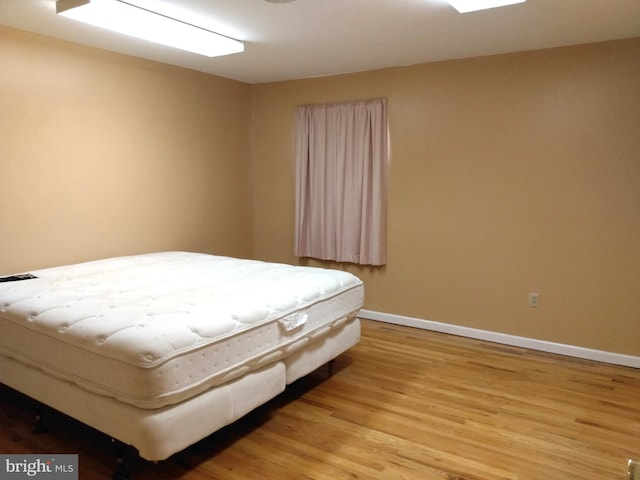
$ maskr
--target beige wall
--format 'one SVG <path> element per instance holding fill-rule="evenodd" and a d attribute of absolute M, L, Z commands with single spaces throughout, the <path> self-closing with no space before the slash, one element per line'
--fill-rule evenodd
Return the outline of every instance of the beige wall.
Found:
<path fill-rule="evenodd" d="M 388 264 L 382 269 L 340 266 L 359 274 L 366 284 L 366 309 L 640 356 L 640 92 L 640 39 L 422 65 L 340 76 L 253 86 L 254 236 L 256 258 L 293 263 L 294 188 L 293 125 L 295 105 L 381 97 L 388 98 L 392 151 L 389 203 Z M 537 310 L 528 306 L 528 292 L 539 292 L 541 305 Z"/>
<path fill-rule="evenodd" d="M 389 205 L 389 262 L 383 269 L 339 266 L 356 272 L 366 282 L 366 309 L 640 356 L 640 128 L 640 39 L 398 68 L 365 73 L 254 86 L 0 27 L 0 274 L 107 256 L 171 249 L 192 250 L 296 263 L 293 253 L 294 184 L 293 119 L 295 105 L 379 97 L 389 99 L 392 157 Z M 529 291 L 540 291 L 541 307 L 533 310 L 526 305 Z"/>
<path fill-rule="evenodd" d="M 0 274 L 108 256 L 172 249 L 194 250 L 240 256 L 252 256 L 252 217 L 250 155 L 251 89 L 246 84 L 0 27 Z"/>

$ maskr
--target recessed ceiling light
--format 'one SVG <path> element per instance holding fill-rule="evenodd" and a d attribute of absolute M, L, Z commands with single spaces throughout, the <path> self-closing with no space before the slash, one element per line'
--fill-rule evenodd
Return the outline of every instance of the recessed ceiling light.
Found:
<path fill-rule="evenodd" d="M 131 4 L 124 0 L 57 0 L 56 5 L 57 14 L 96 26 L 157 43 L 211 57 L 241 52 L 245 49 L 242 42 L 191 24 Z"/>
<path fill-rule="evenodd" d="M 499 7 L 521 3 L 523 3 L 527 0 L 446 0 L 460 13 L 465 13 L 473 11 L 481 10 Z"/>

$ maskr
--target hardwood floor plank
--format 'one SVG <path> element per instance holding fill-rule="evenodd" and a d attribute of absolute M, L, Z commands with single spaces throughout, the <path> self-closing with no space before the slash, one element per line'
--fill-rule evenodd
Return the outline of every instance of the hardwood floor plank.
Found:
<path fill-rule="evenodd" d="M 640 370 L 605 364 L 394 325 L 364 321 L 361 343 L 337 359 L 332 377 L 322 368 L 288 387 L 285 393 L 238 421 L 158 465 L 139 459 L 131 449 L 126 455 L 133 479 L 232 480 L 236 479 L 369 480 L 391 479 L 442 480 L 625 480 L 628 458 L 640 458 Z M 5 388 L 0 391 L 0 450 L 5 453 L 80 453 L 81 478 L 110 479 L 114 460 L 108 438 L 60 414 L 50 413 L 51 423 L 49 434 L 32 436 L 32 402 Z"/>

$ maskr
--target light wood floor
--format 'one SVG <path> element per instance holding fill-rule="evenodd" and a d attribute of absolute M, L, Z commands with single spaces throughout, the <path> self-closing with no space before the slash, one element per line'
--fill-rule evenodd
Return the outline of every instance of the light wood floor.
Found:
<path fill-rule="evenodd" d="M 364 321 L 362 342 L 337 360 L 332 378 L 322 369 L 290 386 L 287 392 L 237 422 L 166 461 L 155 464 L 138 459 L 132 450 L 126 454 L 132 480 L 153 479 L 314 479 L 517 480 L 625 480 L 628 458 L 640 458 L 640 370 L 591 362 L 408 328 Z M 3 388 L 0 392 L 0 453 L 80 453 L 80 479 L 110 479 L 114 462 L 109 439 L 59 414 L 47 413 L 50 432 L 39 436 L 31 435 L 33 407 L 20 396 Z"/>

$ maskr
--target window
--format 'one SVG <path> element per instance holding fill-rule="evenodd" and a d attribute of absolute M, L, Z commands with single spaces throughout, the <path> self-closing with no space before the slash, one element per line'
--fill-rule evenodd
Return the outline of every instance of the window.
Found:
<path fill-rule="evenodd" d="M 297 256 L 372 265 L 384 265 L 386 261 L 386 206 L 389 151 L 388 128 L 385 98 L 368 101 L 321 105 L 301 106 L 296 109 L 296 228 L 295 248 Z"/>

